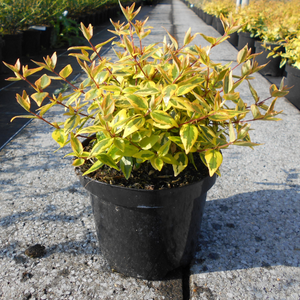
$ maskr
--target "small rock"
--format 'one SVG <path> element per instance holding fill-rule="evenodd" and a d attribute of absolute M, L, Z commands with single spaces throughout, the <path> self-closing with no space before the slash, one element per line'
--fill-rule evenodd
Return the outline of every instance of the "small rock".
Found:
<path fill-rule="evenodd" d="M 211 259 L 214 260 L 216 260 L 220 258 L 220 255 L 217 253 L 211 253 L 207 256 Z"/>
<path fill-rule="evenodd" d="M 32 278 L 33 276 L 34 275 L 28 272 L 23 272 L 22 275 L 22 277 L 20 281 L 23 282 L 27 281 L 27 280 Z"/>
<path fill-rule="evenodd" d="M 29 257 L 33 258 L 37 258 L 41 257 L 45 255 L 45 246 L 39 245 L 41 244 L 37 244 L 33 246 L 31 246 L 27 249 L 25 251 L 25 255 L 27 255 Z"/>

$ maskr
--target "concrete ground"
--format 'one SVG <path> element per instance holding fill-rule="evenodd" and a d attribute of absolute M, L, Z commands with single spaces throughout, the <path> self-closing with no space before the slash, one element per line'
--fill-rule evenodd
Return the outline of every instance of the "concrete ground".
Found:
<path fill-rule="evenodd" d="M 62 158 L 65 151 L 53 153 L 56 145 L 51 139 L 51 129 L 35 120 L 22 129 L 18 135 L 3 146 L 0 155 L 1 164 L 0 183 L 0 299 L 8 299 L 194 299 L 300 299 L 300 192 L 300 170 L 299 141 L 300 111 L 282 97 L 277 104 L 277 110 L 284 110 L 282 121 L 274 123 L 253 122 L 252 140 L 264 144 L 252 150 L 239 147 L 224 151 L 224 162 L 221 168 L 222 175 L 208 194 L 197 254 L 189 269 L 176 271 L 163 281 L 149 281 L 126 277 L 111 271 L 98 248 L 91 209 L 86 191 L 81 187 L 68 158 Z M 154 42 L 162 39 L 165 32 L 162 26 L 171 32 L 182 42 L 187 29 L 192 26 L 192 33 L 199 32 L 213 36 L 219 36 L 218 32 L 204 23 L 180 0 L 163 0 L 153 8 L 143 7 L 142 16 L 150 15 L 149 24 L 155 28 L 147 41 Z M 226 63 L 236 58 L 237 50 L 227 42 L 213 50 L 211 58 L 217 62 Z M 267 97 L 270 84 L 263 76 L 257 74 L 253 84 L 262 100 Z M 46 253 L 43 257 L 34 259 L 25 255 L 25 248 L 39 243 L 46 247 Z M 251 93 L 242 84 L 239 89 L 243 99 L 251 99 Z M 54 109 L 47 115 L 50 120 L 55 117 L 59 109 Z M 195 42 L 204 47 L 205 41 L 200 37 Z M 112 50 L 107 47 L 105 55 L 111 56 Z M 96 39 L 106 37 L 103 30 Z"/>

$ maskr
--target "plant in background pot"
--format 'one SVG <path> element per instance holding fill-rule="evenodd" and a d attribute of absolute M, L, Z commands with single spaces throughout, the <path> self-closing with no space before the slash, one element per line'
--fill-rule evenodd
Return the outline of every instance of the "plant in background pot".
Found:
<path fill-rule="evenodd" d="M 110 59 L 100 55 L 101 48 L 114 38 L 97 45 L 92 45 L 93 27 L 81 25 L 81 29 L 89 45 L 69 48 L 86 74 L 76 87 L 67 80 L 73 70 L 69 64 L 61 70 L 56 70 L 57 57 L 55 53 L 41 62 L 35 62 L 38 67 L 32 70 L 17 61 L 15 65 L 7 65 L 16 75 L 8 80 L 25 80 L 36 92 L 28 94 L 25 90 L 16 99 L 23 108 L 32 114 L 32 118 L 43 120 L 54 128 L 52 136 L 61 148 L 70 145 L 71 151 L 68 155 L 74 157 L 73 164 L 83 186 L 90 192 L 97 233 L 101 250 L 113 269 L 126 275 L 148 279 L 161 279 L 170 271 L 181 266 L 188 265 L 193 258 L 196 250 L 199 226 L 201 221 L 207 193 L 214 183 L 223 159 L 221 152 L 233 145 L 253 147 L 257 145 L 250 140 L 250 120 L 278 120 L 274 108 L 277 98 L 286 95 L 286 88 L 282 85 L 278 90 L 274 84 L 270 87 L 271 97 L 261 101 L 250 83 L 253 74 L 264 66 L 259 66 L 246 46 L 238 53 L 236 66 L 231 69 L 230 63 L 225 65 L 211 61 L 209 51 L 227 39 L 228 35 L 240 28 L 222 19 L 226 34 L 218 39 L 199 33 L 191 35 L 191 28 L 187 31 L 182 46 L 168 33 L 169 43 L 166 38 L 161 42 L 145 45 L 143 40 L 152 32 L 146 25 L 147 19 L 143 21 L 133 21 L 140 10 L 134 11 L 134 5 L 121 9 L 128 23 L 113 22 L 114 34 L 120 38 L 113 42 L 116 59 Z M 69 84 L 73 92 L 66 94 L 51 95 L 46 91 L 53 79 L 62 80 Z M 246 104 L 236 89 L 244 81 L 248 82 L 253 98 L 253 104 Z M 46 112 L 54 106 L 62 106 L 65 119 L 59 119 L 55 122 L 48 122 Z M 204 48 L 190 43 L 199 34 L 211 44 Z M 42 69 L 53 72 L 53 76 L 45 74 L 34 82 L 30 81 L 29 76 Z M 29 109 L 32 100 L 40 106 L 38 113 Z M 241 76 L 233 75 L 233 70 L 241 65 Z M 270 104 L 265 104 L 274 96 Z"/>
<path fill-rule="evenodd" d="M 281 62 L 281 66 L 285 65 L 285 67 L 287 74 L 287 82 L 292 88 L 290 92 L 287 96 L 287 99 L 292 103 L 298 108 L 300 109 L 300 100 L 299 96 L 300 90 L 300 36 L 300 29 L 298 35 L 291 38 L 287 38 L 281 43 L 285 50 L 284 52 L 270 52 L 274 55 L 280 55 L 282 59 Z"/>

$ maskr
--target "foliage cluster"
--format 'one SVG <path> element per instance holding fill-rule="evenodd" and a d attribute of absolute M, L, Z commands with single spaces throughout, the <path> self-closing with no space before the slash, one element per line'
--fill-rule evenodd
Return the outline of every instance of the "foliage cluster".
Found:
<path fill-rule="evenodd" d="M 270 56 L 281 56 L 282 60 L 281 67 L 287 62 L 293 66 L 299 68 L 300 54 L 297 46 L 299 43 L 300 29 L 300 25 L 299 21 L 300 17 L 300 2 L 297 0 L 253 0 L 249 1 L 249 4 L 242 7 L 236 8 L 236 0 L 198 0 L 189 0 L 195 5 L 201 8 L 206 12 L 216 16 L 223 14 L 230 15 L 242 25 L 239 31 L 250 32 L 252 37 L 255 37 L 267 43 L 277 44 L 278 46 L 270 52 Z M 282 45 L 285 50 L 278 52 Z"/>
<path fill-rule="evenodd" d="M 52 25 L 53 20 L 61 17 L 64 11 L 68 11 L 68 18 L 74 19 L 84 14 L 93 13 L 105 7 L 118 4 L 116 0 L 0 0 L 0 32 L 3 34 L 14 34 L 21 30 L 27 29 L 29 26 L 36 25 Z"/>
<path fill-rule="evenodd" d="M 231 68 L 231 63 L 224 65 L 213 62 L 210 58 L 210 51 L 227 39 L 228 35 L 241 28 L 236 24 L 229 24 L 228 20 L 222 17 L 225 30 L 224 36 L 217 38 L 207 36 L 201 33 L 191 34 L 191 28 L 186 32 L 182 45 L 168 32 L 162 42 L 144 46 L 144 38 L 150 34 L 151 28 L 147 26 L 147 19 L 143 21 L 133 21 L 140 9 L 134 11 L 134 3 L 131 7 L 121 8 L 128 22 L 123 23 L 111 21 L 115 29 L 113 33 L 119 38 L 96 45 L 92 45 L 93 28 L 90 24 L 87 28 L 81 22 L 81 29 L 90 46 L 71 47 L 74 56 L 86 75 L 77 87 L 67 80 L 73 70 L 69 64 L 61 70 L 56 70 L 57 57 L 55 52 L 51 57 L 47 56 L 43 62 L 35 62 L 38 67 L 33 69 L 20 65 L 19 59 L 14 66 L 6 64 L 16 75 L 7 80 L 24 80 L 35 90 L 33 94 L 24 91 L 16 96 L 17 101 L 24 109 L 32 114 L 24 116 L 45 121 L 54 128 L 52 136 L 60 148 L 70 145 L 72 149 L 68 155 L 76 157 L 73 163 L 74 167 L 83 165 L 88 161 L 92 165 L 85 174 L 93 172 L 105 165 L 122 171 L 127 180 L 131 175 L 132 169 L 143 163 L 149 163 L 157 170 L 161 171 L 165 165 L 172 165 L 175 177 L 190 164 L 194 164 L 193 158 L 196 153 L 208 167 L 210 176 L 217 173 L 222 162 L 222 151 L 232 145 L 253 147 L 259 145 L 250 141 L 250 122 L 256 120 L 276 121 L 279 113 L 273 109 L 277 100 L 288 93 L 283 81 L 279 89 L 274 84 L 270 88 L 270 97 L 262 101 L 251 84 L 252 75 L 264 66 L 259 66 L 250 50 L 246 46 L 237 54 L 237 65 Z M 62 80 L 70 85 L 74 91 L 66 94 L 51 95 L 46 91 L 52 80 Z M 65 120 L 60 119 L 55 122 L 49 122 L 45 113 L 55 105 L 64 107 Z M 238 86 L 243 82 L 247 82 L 253 98 L 253 103 L 245 103 L 238 91 Z M 104 45 L 112 42 L 117 61 L 101 56 L 100 51 Z M 34 82 L 29 79 L 31 75 L 43 69 L 52 72 L 53 76 L 45 74 Z M 209 42 L 209 46 L 203 47 L 191 43 L 198 34 Z M 89 149 L 83 148 L 82 138 L 91 140 Z M 38 112 L 31 110 L 31 101 L 36 102 L 39 107 Z M 234 70 L 241 65 L 241 75 L 233 75 Z"/>

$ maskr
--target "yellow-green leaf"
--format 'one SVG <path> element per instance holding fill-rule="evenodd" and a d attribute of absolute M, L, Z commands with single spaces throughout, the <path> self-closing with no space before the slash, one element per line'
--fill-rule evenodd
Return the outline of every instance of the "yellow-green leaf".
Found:
<path fill-rule="evenodd" d="M 209 170 L 209 176 L 210 174 L 211 178 L 218 169 L 222 163 L 223 159 L 223 157 L 220 151 L 218 150 L 207 150 L 204 155 L 207 166 Z"/>
<path fill-rule="evenodd" d="M 193 84 L 186 84 L 188 85 L 184 85 L 179 87 L 178 88 L 176 92 L 176 96 L 186 95 L 187 94 L 193 90 L 197 85 Z"/>
<path fill-rule="evenodd" d="M 31 97 L 36 103 L 39 107 L 40 107 L 45 98 L 49 95 L 47 92 L 38 92 L 33 94 L 32 93 Z"/>
<path fill-rule="evenodd" d="M 130 157 L 122 157 L 120 161 L 120 167 L 126 179 L 130 179 L 128 178 L 130 177 L 133 165 L 133 159 Z"/>
<path fill-rule="evenodd" d="M 65 79 L 66 78 L 71 74 L 73 70 L 70 64 L 68 65 L 62 69 L 59 73 L 60 76 Z"/>
<path fill-rule="evenodd" d="M 72 132 L 71 135 L 71 145 L 72 149 L 77 156 L 80 156 L 83 151 L 83 147 L 82 144 L 77 137 L 76 138 Z"/>
<path fill-rule="evenodd" d="M 93 126 L 89 126 L 82 129 L 78 131 L 76 135 L 81 135 L 79 134 L 87 133 L 89 134 L 101 132 L 105 130 L 106 129 L 102 126 L 98 125 L 91 125 Z"/>
<path fill-rule="evenodd" d="M 136 117 L 132 119 L 127 123 L 123 134 L 123 138 L 124 138 L 138 130 L 143 126 L 145 122 L 145 118 L 139 115 L 136 116 Z"/>
<path fill-rule="evenodd" d="M 188 159 L 187 155 L 183 152 L 179 152 L 174 155 L 174 158 L 177 162 L 176 166 L 175 164 L 172 165 L 174 174 L 175 177 L 187 167 L 188 163 Z"/>
<path fill-rule="evenodd" d="M 180 129 L 180 135 L 182 143 L 183 143 L 186 154 L 188 154 L 196 141 L 198 137 L 198 130 L 196 126 L 191 124 L 184 124 Z"/>
<path fill-rule="evenodd" d="M 154 169 L 155 169 L 159 171 L 161 171 L 161 170 L 163 167 L 164 163 L 162 159 L 158 157 L 154 157 L 150 159 L 150 162 Z"/>
<path fill-rule="evenodd" d="M 97 159 L 103 163 L 104 164 L 108 165 L 110 167 L 115 169 L 119 171 L 119 167 L 117 166 L 115 162 L 109 155 L 103 153 L 98 155 L 97 154 Z"/>
<path fill-rule="evenodd" d="M 153 151 L 147 150 L 142 150 L 138 152 L 134 154 L 133 153 L 133 157 L 140 159 L 144 162 L 144 161 L 149 160 L 155 156 L 153 155 L 155 155 Z"/>
<path fill-rule="evenodd" d="M 114 144 L 119 150 L 124 151 L 125 151 L 125 142 L 122 138 L 116 137 L 113 142 Z"/>
<path fill-rule="evenodd" d="M 159 140 L 159 136 L 157 135 L 151 135 L 150 137 L 146 137 L 140 141 L 139 145 L 140 145 L 142 149 L 147 150 L 152 148 L 157 142 Z"/>
<path fill-rule="evenodd" d="M 158 155 L 160 156 L 164 156 L 168 154 L 171 143 L 171 140 L 168 140 L 165 144 L 161 146 L 157 152 Z"/>
<path fill-rule="evenodd" d="M 64 122 L 64 133 L 67 134 L 71 131 L 79 124 L 81 119 L 79 115 L 73 115 Z"/>
<path fill-rule="evenodd" d="M 151 118 L 156 122 L 156 123 L 164 125 L 166 129 L 167 128 L 178 127 L 178 125 L 174 119 L 166 112 L 157 110 L 156 110 L 150 113 Z"/>
<path fill-rule="evenodd" d="M 92 149 L 90 155 L 91 157 L 96 156 L 97 156 L 110 147 L 113 142 L 113 139 L 111 138 L 104 138 L 95 144 Z"/>
<path fill-rule="evenodd" d="M 64 134 L 64 130 L 62 129 L 57 129 L 52 132 L 52 138 L 61 146 L 59 147 L 63 147 L 66 144 L 68 137 L 69 136 Z"/>
<path fill-rule="evenodd" d="M 87 171 L 83 173 L 83 177 L 84 176 L 93 172 L 94 172 L 100 168 L 104 165 L 101 161 L 97 160 Z"/>
<path fill-rule="evenodd" d="M 30 107 L 31 105 L 29 97 L 24 89 L 22 96 L 21 96 L 18 94 L 16 94 L 16 98 L 18 103 L 27 111 L 30 111 Z"/>
<path fill-rule="evenodd" d="M 83 165 L 85 163 L 85 159 L 78 158 L 80 159 L 75 159 L 72 164 L 73 166 L 77 167 Z"/>
<path fill-rule="evenodd" d="M 148 108 L 148 103 L 146 99 L 136 95 L 127 95 L 126 97 L 132 106 L 137 109 L 142 110 L 147 110 Z"/>

